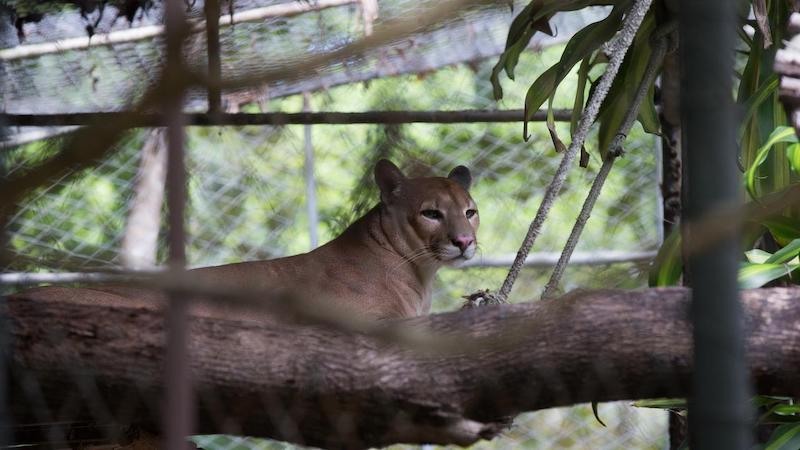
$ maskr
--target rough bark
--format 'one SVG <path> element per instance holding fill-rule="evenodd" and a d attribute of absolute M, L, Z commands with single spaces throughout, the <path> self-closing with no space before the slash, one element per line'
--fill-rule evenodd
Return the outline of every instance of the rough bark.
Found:
<path fill-rule="evenodd" d="M 590 401 L 686 396 L 692 367 L 688 291 L 680 288 L 633 291 L 602 291 L 574 294 L 556 300 L 482 308 L 415 319 L 402 325 L 435 334 L 437 343 L 456 338 L 460 345 L 426 351 L 399 346 L 377 338 L 261 317 L 256 321 L 239 321 L 202 317 L 193 318 L 190 346 L 194 383 L 198 393 L 197 434 L 224 433 L 263 436 L 327 448 L 363 448 L 399 442 L 466 444 L 501 433 L 508 417 L 526 411 Z M 25 425 L 47 422 L 91 423 L 107 433 L 120 433 L 131 424 L 156 431 L 163 384 L 164 329 L 162 315 L 153 309 L 122 305 L 99 306 L 82 302 L 82 290 L 54 299 L 34 294 L 10 296 L 8 303 L 13 339 L 13 377 L 11 412 L 18 431 Z M 757 393 L 800 396 L 797 374 L 800 367 L 800 289 L 751 290 L 743 294 L 746 323 L 747 359 Z M 44 427 L 53 440 L 64 430 Z"/>

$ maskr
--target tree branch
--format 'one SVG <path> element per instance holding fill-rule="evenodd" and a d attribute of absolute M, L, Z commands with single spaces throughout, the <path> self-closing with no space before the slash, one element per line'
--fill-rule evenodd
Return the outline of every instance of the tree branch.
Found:
<path fill-rule="evenodd" d="M 246 321 L 201 317 L 193 319 L 190 349 L 198 403 L 197 433 L 224 433 L 271 437 L 309 445 L 339 448 L 363 448 L 400 442 L 466 444 L 499 434 L 509 417 L 521 412 L 590 401 L 686 396 L 692 367 L 688 291 L 680 288 L 633 291 L 599 291 L 570 295 L 554 301 L 506 305 L 431 316 L 405 322 L 407 329 L 463 340 L 463 345 L 424 353 L 364 335 L 347 333 L 330 328 L 298 325 L 263 316 Z M 161 312 L 106 297 L 104 305 L 98 305 L 98 290 L 46 288 L 12 296 L 8 302 L 14 340 L 11 412 L 18 427 L 46 421 L 121 426 L 133 424 L 156 430 L 158 405 L 163 395 L 164 331 Z M 743 292 L 748 362 L 757 393 L 800 396 L 796 375 L 800 364 L 800 289 L 763 289 Z"/>

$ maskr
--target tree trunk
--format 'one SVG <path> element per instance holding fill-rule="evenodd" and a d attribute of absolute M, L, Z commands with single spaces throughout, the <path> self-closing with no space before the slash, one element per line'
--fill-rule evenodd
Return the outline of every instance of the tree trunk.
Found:
<path fill-rule="evenodd" d="M 243 321 L 204 317 L 193 318 L 190 345 L 194 385 L 197 390 L 197 434 L 227 433 L 270 437 L 308 445 L 332 448 L 364 448 L 402 442 L 464 445 L 499 434 L 512 416 L 521 412 L 591 401 L 686 396 L 692 368 L 688 290 L 681 288 L 630 291 L 602 291 L 573 294 L 555 300 L 475 309 L 415 319 L 399 324 L 436 344 L 458 342 L 449 346 L 422 344 L 415 349 L 368 335 L 353 334 L 328 327 L 293 324 L 265 316 Z M 11 392 L 11 410 L 18 442 L 27 425 L 49 423 L 93 424 L 97 433 L 118 437 L 129 424 L 158 432 L 158 413 L 163 392 L 164 334 L 162 313 L 152 309 L 121 304 L 100 306 L 83 301 L 96 290 L 48 288 L 10 297 L 8 304 L 12 324 L 14 385 Z M 800 367 L 800 289 L 775 288 L 743 292 L 748 363 L 756 392 L 763 394 L 800 396 L 797 374 Z M 45 438 L 71 440 L 63 429 L 41 424 Z"/>
<path fill-rule="evenodd" d="M 133 198 L 120 250 L 120 258 L 124 267 L 134 269 L 153 269 L 156 265 L 157 248 L 161 221 L 161 210 L 164 197 L 166 174 L 166 147 L 164 141 L 164 132 L 162 128 L 157 128 L 148 133 L 141 152 L 141 159 L 135 185 Z"/>

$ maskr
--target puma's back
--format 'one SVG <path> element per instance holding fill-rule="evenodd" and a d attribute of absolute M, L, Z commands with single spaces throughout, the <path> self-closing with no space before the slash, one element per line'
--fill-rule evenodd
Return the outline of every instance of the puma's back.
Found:
<path fill-rule="evenodd" d="M 395 165 L 383 159 L 375 166 L 375 179 L 380 189 L 380 202 L 370 211 L 347 228 L 341 235 L 324 245 L 308 253 L 273 260 L 241 263 L 193 270 L 205 279 L 219 280 L 244 287 L 285 290 L 297 295 L 330 302 L 335 305 L 372 318 L 390 318 L 409 317 L 427 313 L 430 308 L 431 287 L 435 273 L 442 265 L 454 264 L 473 257 L 476 249 L 476 233 L 479 223 L 477 208 L 467 190 L 472 182 L 469 170 L 462 166 L 457 167 L 446 177 L 406 178 Z"/>

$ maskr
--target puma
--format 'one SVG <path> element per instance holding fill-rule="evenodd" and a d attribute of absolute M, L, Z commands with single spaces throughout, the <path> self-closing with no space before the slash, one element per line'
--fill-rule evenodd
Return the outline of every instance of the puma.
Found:
<path fill-rule="evenodd" d="M 430 311 L 432 282 L 437 271 L 442 266 L 455 264 L 473 257 L 477 248 L 476 234 L 479 224 L 477 206 L 468 192 L 471 182 L 470 170 L 463 166 L 455 167 L 447 177 L 408 178 L 389 160 L 379 160 L 374 169 L 375 180 L 380 190 L 380 202 L 337 237 L 326 244 L 308 253 L 266 261 L 248 262 L 196 269 L 191 272 L 202 274 L 203 278 L 255 288 L 284 289 L 298 295 L 334 302 L 336 306 L 376 319 L 401 318 L 426 314 Z"/>
<path fill-rule="evenodd" d="M 290 293 L 299 296 L 331 303 L 335 307 L 372 319 L 404 318 L 427 314 L 430 310 L 432 284 L 437 270 L 442 266 L 455 264 L 473 257 L 477 248 L 476 234 L 479 224 L 479 216 L 476 205 L 468 192 L 472 180 L 469 169 L 459 165 L 445 177 L 408 178 L 389 160 L 379 160 L 374 169 L 374 177 L 380 191 L 380 202 L 337 237 L 326 244 L 308 253 L 264 261 L 245 262 L 190 270 L 205 281 L 222 285 Z M 163 301 L 163 296 L 153 291 L 123 287 L 99 286 L 80 289 L 53 287 L 35 289 L 25 292 L 26 297 L 33 299 L 59 298 L 74 301 L 108 304 L 122 303 L 148 305 Z M 202 315 L 230 315 L 228 308 L 198 306 L 193 312 Z"/>

